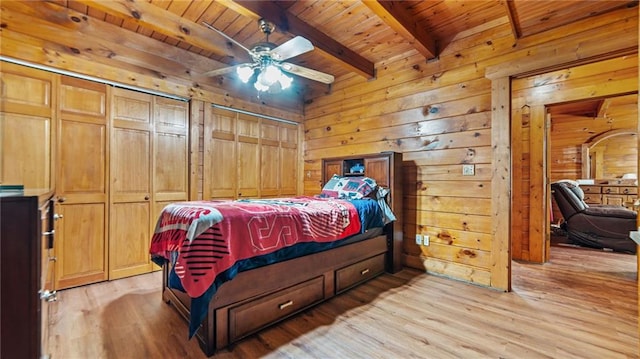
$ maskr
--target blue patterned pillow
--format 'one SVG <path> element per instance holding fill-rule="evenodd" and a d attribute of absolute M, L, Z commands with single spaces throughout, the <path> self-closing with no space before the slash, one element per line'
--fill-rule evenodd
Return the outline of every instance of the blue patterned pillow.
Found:
<path fill-rule="evenodd" d="M 371 178 L 362 176 L 352 177 L 342 177 L 334 174 L 331 179 L 324 186 L 320 195 L 322 197 L 354 199 L 360 199 L 368 196 L 376 189 L 377 185 L 376 181 Z"/>

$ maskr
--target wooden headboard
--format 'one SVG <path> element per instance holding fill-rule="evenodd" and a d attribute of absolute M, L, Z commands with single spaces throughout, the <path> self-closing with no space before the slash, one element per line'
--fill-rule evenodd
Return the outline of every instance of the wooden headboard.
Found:
<path fill-rule="evenodd" d="M 389 188 L 390 192 L 389 204 L 397 219 L 393 224 L 393 229 L 389 231 L 389 249 L 391 254 L 387 270 L 391 272 L 396 272 L 402 269 L 403 218 L 402 213 L 403 206 L 402 201 L 403 197 L 402 186 L 401 168 L 402 164 L 402 154 L 397 152 L 383 152 L 374 154 L 356 155 L 342 157 L 326 158 L 322 160 L 322 185 L 326 184 L 329 179 L 335 174 L 342 176 L 365 176 L 375 179 L 378 185 Z"/>

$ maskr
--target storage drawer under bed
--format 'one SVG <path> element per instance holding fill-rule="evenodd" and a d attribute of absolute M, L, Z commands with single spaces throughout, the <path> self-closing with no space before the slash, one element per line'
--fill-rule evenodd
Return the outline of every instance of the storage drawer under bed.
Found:
<path fill-rule="evenodd" d="M 236 306 L 228 307 L 229 339 L 232 342 L 248 335 L 266 326 L 276 322 L 300 311 L 324 300 L 325 295 L 324 290 L 324 277 L 320 276 L 280 291 L 244 303 Z"/>
<path fill-rule="evenodd" d="M 384 272 L 385 262 L 385 254 L 380 254 L 340 269 L 336 271 L 336 293 L 342 292 L 356 285 L 374 277 Z"/>

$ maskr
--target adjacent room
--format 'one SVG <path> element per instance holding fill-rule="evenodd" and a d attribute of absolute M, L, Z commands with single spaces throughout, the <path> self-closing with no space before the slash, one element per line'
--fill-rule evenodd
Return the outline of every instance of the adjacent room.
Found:
<path fill-rule="evenodd" d="M 218 0 L 75 0 L 0 1 L 0 358 L 22 358 L 638 358 L 638 246 L 640 239 L 638 84 L 638 1 L 330 0 L 272 1 Z"/>

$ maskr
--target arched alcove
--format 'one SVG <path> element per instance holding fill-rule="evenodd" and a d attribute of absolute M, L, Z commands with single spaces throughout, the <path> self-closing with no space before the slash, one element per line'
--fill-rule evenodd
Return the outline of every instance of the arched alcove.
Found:
<path fill-rule="evenodd" d="M 638 171 L 637 162 L 631 160 L 626 170 L 621 173 L 603 175 L 604 171 L 603 167 L 607 159 L 604 151 L 600 151 L 594 152 L 594 149 L 606 143 L 611 142 L 617 148 L 624 151 L 626 145 L 621 140 L 626 136 L 632 138 L 632 142 L 637 142 L 637 131 L 634 129 L 617 129 L 604 132 L 596 136 L 589 142 L 582 144 L 582 178 L 601 178 L 608 177 L 619 178 L 625 173 L 633 173 L 637 175 Z M 630 147 L 629 150 L 632 158 L 635 153 L 636 159 L 638 152 L 637 147 Z"/>

